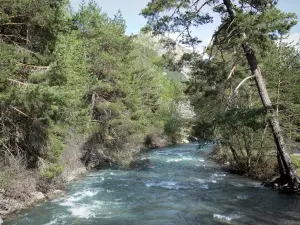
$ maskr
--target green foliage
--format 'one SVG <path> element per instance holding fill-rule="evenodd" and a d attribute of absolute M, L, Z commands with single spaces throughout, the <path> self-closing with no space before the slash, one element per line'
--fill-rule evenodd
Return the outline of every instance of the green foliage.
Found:
<path fill-rule="evenodd" d="M 123 165 L 128 165 L 138 151 L 132 151 L 133 147 L 138 150 L 150 128 L 157 126 L 162 128 L 169 122 L 168 117 L 172 113 L 165 114 L 182 96 L 182 87 L 178 83 L 169 79 L 164 75 L 162 59 L 148 42 L 143 42 L 141 36 L 133 37 L 125 35 L 125 23 L 120 12 L 114 18 L 110 18 L 102 12 L 95 2 L 82 3 L 80 10 L 74 14 L 67 12 L 68 0 L 41 0 L 38 5 L 34 0 L 0 1 L 0 111 L 1 117 L 0 130 L 0 166 L 6 165 L 6 154 L 25 158 L 25 167 L 34 169 L 42 168 L 41 176 L 52 179 L 63 172 L 62 154 L 66 146 L 69 132 L 89 135 L 96 131 L 112 140 L 109 144 L 108 153 L 118 161 L 124 161 Z M 104 140 L 97 140 L 99 145 Z"/>
<path fill-rule="evenodd" d="M 211 10 L 219 14 L 222 22 L 212 38 L 213 42 L 204 52 L 210 57 L 204 60 L 202 55 L 190 54 L 182 57 L 177 66 L 190 66 L 192 79 L 189 83 L 186 91 L 189 95 L 197 116 L 194 127 L 195 133 L 200 138 L 217 140 L 221 146 L 220 151 L 225 163 L 229 163 L 237 170 L 259 177 L 264 177 L 263 173 L 259 172 L 259 167 L 269 175 L 275 172 L 275 168 L 273 164 L 276 160 L 271 132 L 267 124 L 268 119 L 256 90 L 254 81 L 249 76 L 249 63 L 243 56 L 245 51 L 240 47 L 246 43 L 250 43 L 259 62 L 260 68 L 266 80 L 267 87 L 286 139 L 291 152 L 299 143 L 299 81 L 299 51 L 292 46 L 284 44 L 285 36 L 296 23 L 296 15 L 292 13 L 285 13 L 276 8 L 277 1 L 270 0 L 258 1 L 241 0 L 238 4 L 233 4 L 231 12 L 226 5 L 235 1 L 186 1 L 160 0 L 149 2 L 146 8 L 142 10 L 142 15 L 149 20 L 145 30 L 150 30 L 155 34 L 174 32 L 179 33 L 181 42 L 192 46 L 199 43 L 199 37 L 193 35 L 193 31 L 203 24 L 212 22 L 210 15 L 204 13 Z M 268 171 L 266 166 L 269 162 L 272 169 Z"/>
<path fill-rule="evenodd" d="M 176 141 L 177 139 L 177 135 L 179 135 L 183 126 L 184 122 L 180 114 L 176 109 L 177 108 L 172 107 L 166 115 L 166 121 L 164 126 L 164 130 L 166 134 L 170 136 L 172 139 Z"/>
<path fill-rule="evenodd" d="M 300 167 L 300 157 L 297 155 L 291 155 L 291 158 L 292 162 L 296 169 L 299 169 Z"/>
<path fill-rule="evenodd" d="M 83 130 L 89 126 L 88 107 L 84 104 L 83 99 L 88 89 L 89 83 L 83 51 L 83 43 L 76 36 L 76 32 L 68 29 L 69 16 L 66 10 L 66 1 L 42 1 L 38 5 L 29 0 L 25 1 L 1 2 L 1 12 L 4 16 L 0 20 L 1 32 L 1 67 L 0 71 L 1 77 L 1 92 L 0 96 L 1 102 L 1 132 L 0 145 L 2 149 L 15 155 L 27 157 L 26 166 L 32 168 L 38 167 L 42 161 L 48 161 L 55 164 L 60 161 L 61 154 L 64 149 L 64 142 L 69 128 Z"/>
<path fill-rule="evenodd" d="M 61 164 L 55 163 L 53 164 L 47 165 L 47 167 L 43 169 L 42 173 L 41 171 L 41 176 L 47 178 L 52 179 L 56 177 L 62 173 L 64 169 L 64 168 Z"/>

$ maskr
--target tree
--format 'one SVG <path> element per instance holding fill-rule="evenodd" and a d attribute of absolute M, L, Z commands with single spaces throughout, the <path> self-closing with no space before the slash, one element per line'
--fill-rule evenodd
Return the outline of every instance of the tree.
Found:
<path fill-rule="evenodd" d="M 215 47 L 222 52 L 230 50 L 236 53 L 236 60 L 239 60 L 241 53 L 245 54 L 252 75 L 255 80 L 258 92 L 264 107 L 269 117 L 269 122 L 277 149 L 278 157 L 278 163 L 281 173 L 281 178 L 292 186 L 293 189 L 298 189 L 299 182 L 287 151 L 283 136 L 264 81 L 253 46 L 261 51 L 267 49 L 270 44 L 278 37 L 278 33 L 283 34 L 288 32 L 291 27 L 295 24 L 295 16 L 292 14 L 286 14 L 281 12 L 275 8 L 277 1 L 268 0 L 260 1 L 239 1 L 238 5 L 233 5 L 230 0 L 216 1 L 189 1 L 167 1 L 157 0 L 149 3 L 142 13 L 148 20 L 148 28 L 150 27 L 154 33 L 175 32 L 180 32 L 182 43 L 193 45 L 199 43 L 198 37 L 193 37 L 191 33 L 194 28 L 200 25 L 211 22 L 212 18 L 209 14 L 201 12 L 205 5 L 211 6 L 213 11 L 217 12 L 221 15 L 222 23 L 214 35 L 211 50 Z M 234 71 L 235 64 L 232 69 Z"/>

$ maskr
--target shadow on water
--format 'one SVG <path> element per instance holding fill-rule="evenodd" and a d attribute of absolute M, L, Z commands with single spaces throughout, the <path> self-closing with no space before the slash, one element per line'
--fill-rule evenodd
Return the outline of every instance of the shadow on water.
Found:
<path fill-rule="evenodd" d="M 299 224 L 300 218 L 299 196 L 280 194 L 260 186 L 258 182 L 221 171 L 215 164 L 207 159 L 204 154 L 197 154 L 197 144 L 186 144 L 173 146 L 148 152 L 145 154 L 151 161 L 151 168 L 140 170 L 125 171 L 113 169 L 107 169 L 92 173 L 80 182 L 70 185 L 67 196 L 42 205 L 33 209 L 24 211 L 23 216 L 18 219 L 5 222 L 5 225 L 50 225 L 54 224 L 127 225 L 193 225 L 202 224 L 206 225 L 233 224 L 251 224 L 255 225 L 266 224 Z M 201 152 L 210 152 L 210 146 L 203 146 Z"/>

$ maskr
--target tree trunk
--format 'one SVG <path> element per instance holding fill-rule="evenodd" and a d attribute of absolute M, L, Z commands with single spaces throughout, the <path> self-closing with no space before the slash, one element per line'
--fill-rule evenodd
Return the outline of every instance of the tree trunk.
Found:
<path fill-rule="evenodd" d="M 284 174 L 280 174 L 285 181 L 285 179 L 290 183 L 297 187 L 299 183 L 299 181 L 296 175 L 296 172 L 293 167 L 288 153 L 286 147 L 280 126 L 271 102 L 264 80 L 262 75 L 254 52 L 251 47 L 248 43 L 243 43 L 242 45 L 252 73 L 255 77 L 256 85 L 262 102 L 269 116 L 269 122 L 274 138 L 278 153 L 281 159 L 285 173 Z"/>
<path fill-rule="evenodd" d="M 278 156 L 282 164 L 284 171 L 280 174 L 282 179 L 287 181 L 290 184 L 296 189 L 299 188 L 299 180 L 296 174 L 296 172 L 292 165 L 291 160 L 287 151 L 286 147 L 279 123 L 274 110 L 262 75 L 260 69 L 255 53 L 252 48 L 250 44 L 246 42 L 242 44 L 243 49 L 252 73 L 255 77 L 256 85 L 262 102 L 267 112 L 269 117 L 268 121 L 270 125 L 274 138 L 277 150 Z M 231 21 L 235 20 L 235 15 L 232 9 L 232 5 L 231 0 L 223 0 L 229 14 Z"/>

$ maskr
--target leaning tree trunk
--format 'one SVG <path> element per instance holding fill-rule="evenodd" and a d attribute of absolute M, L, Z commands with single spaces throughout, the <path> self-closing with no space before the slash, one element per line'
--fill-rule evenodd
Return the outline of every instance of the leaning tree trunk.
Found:
<path fill-rule="evenodd" d="M 291 184 L 297 186 L 299 182 L 295 171 L 292 165 L 291 160 L 287 151 L 286 146 L 279 123 L 274 110 L 262 75 L 254 52 L 251 47 L 247 42 L 242 45 L 252 73 L 255 77 L 255 80 L 259 95 L 266 110 L 269 116 L 269 122 L 274 138 L 278 153 L 281 159 L 285 174 L 284 172 L 280 175 Z"/>
<path fill-rule="evenodd" d="M 256 57 L 254 52 L 249 43 L 245 42 L 246 43 L 242 43 L 242 46 L 253 76 L 254 76 L 256 84 L 262 103 L 268 114 L 269 118 L 269 122 L 274 138 L 277 150 L 278 155 L 282 163 L 283 169 L 281 169 L 281 178 L 286 181 L 296 189 L 299 188 L 299 178 L 297 177 L 296 172 L 292 165 L 291 160 L 287 151 L 286 147 L 280 126 L 271 102 L 264 80 Z M 232 5 L 231 0 L 223 0 L 229 14 L 231 22 L 235 19 L 235 15 L 232 9 Z"/>

